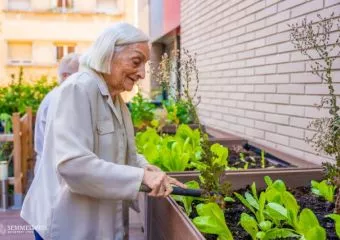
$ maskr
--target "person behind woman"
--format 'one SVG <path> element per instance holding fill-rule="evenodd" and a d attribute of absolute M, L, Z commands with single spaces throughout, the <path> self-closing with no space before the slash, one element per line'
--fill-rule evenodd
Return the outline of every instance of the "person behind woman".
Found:
<path fill-rule="evenodd" d="M 20 216 L 35 228 L 37 238 L 47 239 L 88 240 L 96 240 L 123 239 L 126 232 L 123 225 L 123 216 L 126 216 L 126 200 L 136 200 L 141 184 L 145 184 L 153 190 L 148 195 L 156 197 L 167 197 L 172 191 L 172 184 L 185 187 L 182 183 L 168 176 L 157 168 L 148 164 L 144 157 L 136 153 L 133 125 L 127 108 L 120 96 L 121 92 L 131 90 L 136 82 L 145 77 L 145 64 L 149 59 L 148 37 L 140 30 L 126 23 L 118 23 L 105 30 L 94 43 L 87 53 L 80 58 L 80 70 L 68 78 L 70 79 L 60 86 L 56 95 L 50 106 L 45 133 L 45 141 L 42 158 L 50 161 L 42 161 L 24 201 Z"/>

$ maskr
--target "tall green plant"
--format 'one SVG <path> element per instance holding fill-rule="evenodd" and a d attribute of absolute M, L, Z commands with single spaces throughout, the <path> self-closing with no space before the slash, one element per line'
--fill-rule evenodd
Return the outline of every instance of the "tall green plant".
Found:
<path fill-rule="evenodd" d="M 291 25 L 291 41 L 298 50 L 311 61 L 312 73 L 320 77 L 323 83 L 327 84 L 328 88 L 328 96 L 322 99 L 319 108 L 328 108 L 330 116 L 316 119 L 311 122 L 310 126 L 317 131 L 311 138 L 307 139 L 317 151 L 325 153 L 332 157 L 336 160 L 335 164 L 325 164 L 327 173 L 332 173 L 327 175 L 338 188 L 337 196 L 335 206 L 335 212 L 340 214 L 340 194 L 339 190 L 340 184 L 340 124 L 339 107 L 337 101 L 337 96 L 334 89 L 333 70 L 333 64 L 337 59 L 339 62 L 340 50 L 340 22 L 339 17 L 335 18 L 334 13 L 329 17 L 322 17 L 318 15 L 318 22 L 308 22 L 305 18 L 300 25 L 298 23 Z M 336 34 L 334 42 L 331 37 L 335 33 Z M 336 26 L 335 21 L 339 21 Z"/>
<path fill-rule="evenodd" d="M 138 129 L 142 129 L 148 127 L 146 126 L 151 126 L 151 122 L 153 121 L 155 116 L 154 111 L 155 113 L 156 106 L 146 99 L 144 98 L 140 92 L 138 92 L 133 98 L 130 104 L 131 115 L 133 123 L 134 126 Z"/>

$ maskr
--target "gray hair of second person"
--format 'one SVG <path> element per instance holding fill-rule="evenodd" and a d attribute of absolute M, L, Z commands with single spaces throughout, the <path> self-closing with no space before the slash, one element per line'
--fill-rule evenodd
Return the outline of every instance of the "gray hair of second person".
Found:
<path fill-rule="evenodd" d="M 78 71 L 79 67 L 79 62 L 80 54 L 74 53 L 70 53 L 62 58 L 59 64 L 58 71 L 58 81 L 60 85 L 65 79 L 64 75 L 66 74 L 67 76 L 72 74 Z"/>
<path fill-rule="evenodd" d="M 94 43 L 87 52 L 82 55 L 80 59 L 80 64 L 84 66 L 92 69 L 98 72 L 107 74 L 111 74 L 111 62 L 113 58 L 115 52 L 121 50 L 123 46 L 130 44 L 142 42 L 148 42 L 149 38 L 146 34 L 139 29 L 127 23 L 117 23 L 104 30 L 102 34 L 98 37 Z"/>

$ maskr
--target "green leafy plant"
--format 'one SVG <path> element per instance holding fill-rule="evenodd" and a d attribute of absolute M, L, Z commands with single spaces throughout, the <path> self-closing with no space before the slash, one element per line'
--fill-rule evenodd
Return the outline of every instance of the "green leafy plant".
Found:
<path fill-rule="evenodd" d="M 340 238 L 340 215 L 338 214 L 330 214 L 325 216 L 326 217 L 328 217 L 334 220 L 335 222 L 335 228 L 337 236 Z"/>
<path fill-rule="evenodd" d="M 328 17 L 322 17 L 318 15 L 318 22 L 308 22 L 304 18 L 301 24 L 295 24 L 291 25 L 291 41 L 298 50 L 311 61 L 311 65 L 312 73 L 320 77 L 321 81 L 327 85 L 328 89 L 328 96 L 321 98 L 321 103 L 318 107 L 319 109 L 324 108 L 329 111 L 329 116 L 315 119 L 307 126 L 315 132 L 312 137 L 306 139 L 315 149 L 316 151 L 325 153 L 331 157 L 335 158 L 335 164 L 325 164 L 326 169 L 325 173 L 334 173 L 327 176 L 340 190 L 340 119 L 339 107 L 337 103 L 337 96 L 334 89 L 333 72 L 333 63 L 339 59 L 340 51 L 340 19 L 332 14 Z M 338 189 L 334 211 L 339 214 L 340 212 L 340 191 Z M 334 22 L 337 21 L 337 26 Z"/>
<path fill-rule="evenodd" d="M 182 203 L 184 207 L 185 211 L 188 216 L 191 214 L 192 210 L 192 203 L 195 199 L 199 199 L 201 198 L 187 196 L 173 195 L 172 194 L 172 198 L 177 201 Z M 200 187 L 198 182 L 193 180 L 193 181 L 186 182 L 185 185 L 190 189 L 199 189 Z"/>
<path fill-rule="evenodd" d="M 168 123 L 172 123 L 177 125 L 180 124 L 188 124 L 193 122 L 192 116 L 190 110 L 190 105 L 187 101 L 183 100 L 179 100 L 175 101 L 171 99 L 167 100 L 163 100 L 163 106 L 167 113 L 167 117 Z"/>
<path fill-rule="evenodd" d="M 266 164 L 265 159 L 265 154 L 264 150 L 261 150 L 261 168 L 265 168 L 266 166 L 266 165 L 265 162 Z"/>
<path fill-rule="evenodd" d="M 7 134 L 11 133 L 12 125 L 12 116 L 6 113 L 0 113 L 0 121 L 4 127 L 4 133 Z"/>
<path fill-rule="evenodd" d="M 329 202 L 334 202 L 334 195 L 336 188 L 337 187 L 329 183 L 329 181 L 325 180 L 319 182 L 312 180 L 311 183 L 311 189 L 313 193 L 324 198 L 325 199 Z"/>
<path fill-rule="evenodd" d="M 15 112 L 18 112 L 22 114 L 25 112 L 27 107 L 31 107 L 33 112 L 35 113 L 39 107 L 40 103 L 47 93 L 53 89 L 57 84 L 56 82 L 49 82 L 46 77 L 42 77 L 33 84 L 26 83 L 23 79 L 23 70 L 24 69 L 20 68 L 19 76 L 17 80 L 12 75 L 12 82 L 7 86 L 0 87 L 0 105 L 1 113 L 5 113 L 11 115 Z"/>
<path fill-rule="evenodd" d="M 131 115 L 134 127 L 138 129 L 142 129 L 148 127 L 146 126 L 151 126 L 151 123 L 154 119 L 156 106 L 143 97 L 141 93 L 139 91 L 133 98 L 130 105 Z"/>
<path fill-rule="evenodd" d="M 217 234 L 218 236 L 217 240 L 230 240 L 234 239 L 225 221 L 223 210 L 215 203 L 211 203 L 203 204 L 203 203 L 196 206 L 196 209 L 199 216 L 193 219 L 193 222 L 195 225 L 201 232 L 213 234 Z"/>

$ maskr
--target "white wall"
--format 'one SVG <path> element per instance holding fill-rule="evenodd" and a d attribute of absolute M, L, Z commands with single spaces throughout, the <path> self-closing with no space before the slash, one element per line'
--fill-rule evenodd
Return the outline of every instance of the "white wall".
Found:
<path fill-rule="evenodd" d="M 305 17 L 309 20 L 316 20 L 317 13 L 328 17 L 332 11 L 340 17 L 340 0 L 287 0 L 283 1 L 275 0 L 233 0 L 205 1 L 187 0 L 181 2 L 181 43 L 183 47 L 198 54 L 198 65 L 200 72 L 200 87 L 199 92 L 202 97 L 202 101 L 200 105 L 200 115 L 205 123 L 250 139 L 262 144 L 281 150 L 313 162 L 326 159 L 314 154 L 313 149 L 303 140 L 312 133 L 306 128 L 311 119 L 325 115 L 326 111 L 318 112 L 312 104 L 319 103 L 321 97 L 328 92 L 326 86 L 320 84 L 322 80 L 311 74 L 308 62 L 300 53 L 295 50 L 289 39 L 289 30 L 288 23 L 295 23 Z M 340 58 L 334 64 L 334 74 L 336 93 L 340 95 Z"/>

